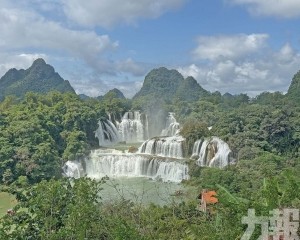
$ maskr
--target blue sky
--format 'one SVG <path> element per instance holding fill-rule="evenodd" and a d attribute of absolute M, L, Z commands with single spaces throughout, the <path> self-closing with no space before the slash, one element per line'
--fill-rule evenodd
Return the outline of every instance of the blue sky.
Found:
<path fill-rule="evenodd" d="M 36 58 L 42 57 L 58 71 L 63 78 L 68 79 L 77 92 L 93 96 L 101 95 L 116 86 L 128 97 L 133 96 L 140 88 L 145 76 L 151 69 L 162 66 L 178 70 L 185 76 L 191 75 L 205 88 L 211 91 L 238 93 L 248 93 L 251 97 L 264 91 L 286 91 L 294 74 L 300 69 L 300 0 L 294 0 L 139 0 L 18 0 L 14 1 L 0 0 L 0 73 L 1 77 L 10 68 L 28 68 Z"/>

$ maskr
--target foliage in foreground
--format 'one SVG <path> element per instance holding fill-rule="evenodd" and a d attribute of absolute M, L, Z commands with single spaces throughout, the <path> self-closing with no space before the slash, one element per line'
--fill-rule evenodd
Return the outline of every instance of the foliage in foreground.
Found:
<path fill-rule="evenodd" d="M 24 191 L 24 195 L 15 209 L 16 213 L 12 216 L 6 216 L 0 220 L 0 239 L 7 239 L 124 239 L 213 239 L 217 239 L 220 235 L 230 236 L 239 235 L 241 228 L 229 230 L 229 226 L 233 223 L 237 224 L 233 218 L 228 218 L 224 215 L 230 212 L 225 205 L 219 207 L 218 213 L 205 214 L 197 210 L 195 203 L 184 203 L 177 205 L 173 205 L 162 207 L 151 205 L 147 207 L 143 207 L 125 200 L 104 205 L 99 202 L 99 192 L 101 183 L 86 179 L 74 180 L 70 182 L 66 179 L 56 180 L 44 181 Z"/>
<path fill-rule="evenodd" d="M 197 209 L 196 192 L 194 201 L 186 202 L 164 206 L 158 206 L 154 205 L 144 206 L 124 199 L 120 201 L 113 200 L 109 203 L 101 203 L 101 182 L 83 178 L 71 181 L 67 179 L 44 181 L 31 187 L 24 185 L 14 192 L 20 201 L 16 208 L 16 214 L 12 216 L 5 216 L 0 223 L 0 239 L 138 239 L 148 240 L 158 239 L 240 239 L 247 226 L 241 223 L 242 217 L 247 215 L 248 208 L 254 208 L 258 216 L 267 216 L 269 211 L 278 208 L 300 208 L 300 178 L 297 174 L 300 170 L 300 158 L 293 161 L 285 161 L 283 157 L 279 157 L 273 154 L 266 153 L 252 160 L 242 160 L 235 166 L 231 166 L 226 169 L 202 168 L 191 164 L 191 180 L 185 184 L 193 184 L 200 190 L 204 188 L 216 190 L 220 202 L 210 207 L 206 214 Z M 259 235 L 259 229 L 256 230 L 254 237 Z M 15 186 L 10 190 L 16 190 Z"/>

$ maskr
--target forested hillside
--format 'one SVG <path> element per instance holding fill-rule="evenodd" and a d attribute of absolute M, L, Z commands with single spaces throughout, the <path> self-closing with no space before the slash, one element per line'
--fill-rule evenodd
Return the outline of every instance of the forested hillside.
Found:
<path fill-rule="evenodd" d="M 88 150 L 97 146 L 98 142 L 95 138 L 95 131 L 98 126 L 98 120 L 102 117 L 107 117 L 106 112 L 121 111 L 125 111 L 125 103 L 117 99 L 104 101 L 100 102 L 92 99 L 85 102 L 73 93 L 64 94 L 57 92 L 51 92 L 45 95 L 41 95 L 34 93 L 27 93 L 24 100 L 18 100 L 13 97 L 6 97 L 4 101 L 0 103 L 0 163 L 1 183 L 10 184 L 16 181 L 22 176 L 26 178 L 30 183 L 38 182 L 43 179 L 50 179 L 53 177 L 61 177 L 61 168 L 66 160 L 77 159 L 86 155 Z"/>
<path fill-rule="evenodd" d="M 293 78 L 290 86 L 288 90 L 287 97 L 291 99 L 298 100 L 299 102 L 300 98 L 300 70 L 299 72 L 295 74 Z"/>

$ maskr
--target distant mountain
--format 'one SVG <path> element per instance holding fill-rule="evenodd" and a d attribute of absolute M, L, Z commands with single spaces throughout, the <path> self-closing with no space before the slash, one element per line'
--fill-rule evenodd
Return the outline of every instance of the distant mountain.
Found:
<path fill-rule="evenodd" d="M 288 98 L 295 99 L 300 99 L 300 71 L 298 71 L 294 76 L 291 83 L 287 93 L 286 95 Z"/>
<path fill-rule="evenodd" d="M 143 85 L 141 89 L 133 98 L 136 99 L 142 97 L 152 97 L 167 101 L 171 101 L 175 99 L 179 99 L 185 101 L 196 101 L 201 97 L 208 96 L 210 93 L 201 87 L 193 77 L 187 77 L 186 79 L 176 70 L 168 70 L 167 68 L 161 67 L 162 68 L 155 69 L 149 72 L 146 76 Z"/>
<path fill-rule="evenodd" d="M 178 71 L 174 70 L 169 70 L 166 68 L 162 67 L 160 68 L 151 70 L 146 76 L 143 85 L 141 89 L 133 98 L 137 98 L 147 96 L 158 97 L 165 100 L 172 99 L 175 95 L 177 90 L 181 83 L 184 79 L 183 77 Z"/>
<path fill-rule="evenodd" d="M 109 99 L 114 98 L 125 99 L 125 97 L 124 95 L 121 91 L 116 88 L 115 88 L 111 90 L 106 93 L 103 97 L 104 99 L 108 99 L 109 97 Z"/>
<path fill-rule="evenodd" d="M 227 99 L 231 99 L 235 96 L 227 92 L 223 95 L 223 98 Z"/>
<path fill-rule="evenodd" d="M 103 100 L 104 97 L 101 95 L 95 98 L 98 100 Z"/>
<path fill-rule="evenodd" d="M 191 77 L 188 77 L 182 81 L 177 89 L 176 94 L 176 98 L 185 101 L 189 101 L 189 102 L 193 101 L 197 101 L 200 97 L 205 97 L 211 94 L 206 90 L 202 88 L 194 78 L 190 76 Z"/>
<path fill-rule="evenodd" d="M 23 97 L 26 93 L 30 91 L 40 93 L 45 93 L 54 90 L 61 92 L 70 92 L 75 93 L 74 89 L 73 89 L 68 81 L 63 79 L 58 73 L 56 73 L 53 67 L 40 58 L 34 61 L 31 67 L 25 70 L 24 69 L 18 70 L 14 68 L 9 70 L 0 80 L 0 100 L 2 100 L 5 96 L 10 95 L 15 95 L 18 97 Z"/>
<path fill-rule="evenodd" d="M 124 95 L 119 89 L 115 88 L 110 90 L 104 95 L 101 95 L 97 97 L 96 98 L 96 99 L 101 100 L 109 100 L 114 98 L 121 99 L 126 99 Z"/>
<path fill-rule="evenodd" d="M 91 98 L 91 97 L 88 96 L 84 94 L 78 94 L 79 98 L 83 100 L 87 100 Z"/>

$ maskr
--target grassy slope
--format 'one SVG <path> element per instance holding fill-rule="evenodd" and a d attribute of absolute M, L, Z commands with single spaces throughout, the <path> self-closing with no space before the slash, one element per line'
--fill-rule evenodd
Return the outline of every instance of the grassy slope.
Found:
<path fill-rule="evenodd" d="M 13 196 L 9 194 L 4 192 L 0 192 L 0 217 L 1 217 L 6 214 L 7 209 L 9 209 L 15 206 L 16 204 L 16 200 Z"/>

